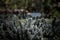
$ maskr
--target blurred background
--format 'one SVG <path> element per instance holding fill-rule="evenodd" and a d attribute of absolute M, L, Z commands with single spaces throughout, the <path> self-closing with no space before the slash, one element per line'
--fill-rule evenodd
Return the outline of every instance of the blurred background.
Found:
<path fill-rule="evenodd" d="M 17 11 L 22 9 L 26 11 L 32 12 L 35 11 L 33 12 L 38 12 L 48 14 L 52 14 L 50 15 L 59 17 L 60 13 L 59 15 L 60 11 L 60 1 L 58 0 L 0 0 L 0 11 L 8 10 L 12 11 L 13 10 L 17 10 Z"/>

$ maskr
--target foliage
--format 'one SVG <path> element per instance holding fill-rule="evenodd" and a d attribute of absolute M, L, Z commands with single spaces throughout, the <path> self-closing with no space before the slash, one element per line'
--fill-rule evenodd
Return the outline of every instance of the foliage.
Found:
<path fill-rule="evenodd" d="M 33 2 L 32 0 L 2 0 L 0 1 L 0 5 L 2 5 L 0 6 L 0 9 L 4 9 L 6 7 L 6 8 L 11 8 L 12 9 L 18 8 L 19 10 L 20 8 L 28 8 L 28 7 L 31 7 L 32 3 L 35 3 L 37 5 L 34 7 L 37 11 L 44 12 L 44 7 L 50 6 L 46 9 L 50 11 L 48 13 L 51 13 L 55 15 L 56 14 L 56 12 L 52 10 L 55 10 L 56 8 L 53 8 L 56 7 L 56 0 L 34 0 Z M 57 12 L 57 16 L 59 16 L 60 14 Z M 57 9 L 56 11 L 58 11 Z M 53 12 L 52 11 L 53 11 Z M 54 13 L 53 13 L 54 12 Z"/>

